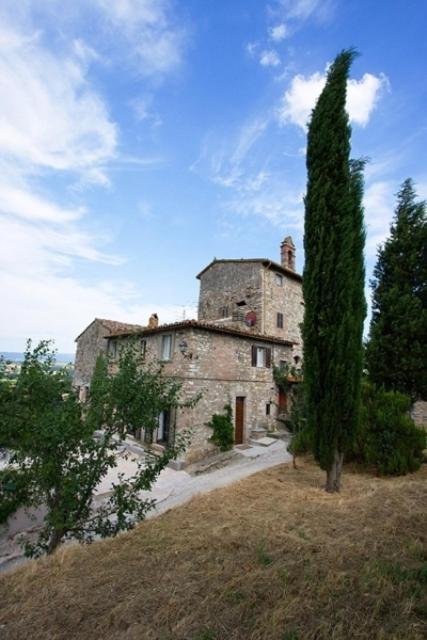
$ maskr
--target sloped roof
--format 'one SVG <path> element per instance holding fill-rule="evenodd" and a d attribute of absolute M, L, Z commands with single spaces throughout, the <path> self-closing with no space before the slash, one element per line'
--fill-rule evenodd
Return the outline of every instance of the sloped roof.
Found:
<path fill-rule="evenodd" d="M 142 325 L 126 323 L 123 322 L 105 319 L 96 318 L 76 337 L 75 341 L 77 341 L 86 330 L 96 322 L 100 323 L 104 327 L 108 330 L 110 334 L 114 334 L 120 332 L 126 332 L 129 334 L 136 332 L 142 331 L 145 327 Z"/>
<path fill-rule="evenodd" d="M 262 334 L 252 333 L 237 329 L 221 325 L 194 320 L 187 320 L 174 323 L 160 325 L 155 328 L 142 327 L 141 331 L 119 331 L 115 333 L 111 333 L 107 338 L 114 337 L 123 337 L 131 335 L 140 335 L 141 337 L 169 331 L 190 328 L 198 329 L 216 333 L 231 335 L 263 342 L 271 342 L 288 346 L 292 346 L 297 343 L 280 338 L 276 336 L 270 336 Z"/>
<path fill-rule="evenodd" d="M 302 282 L 302 276 L 296 272 L 290 269 L 284 267 L 280 264 L 274 261 L 268 259 L 262 258 L 252 258 L 248 259 L 243 258 L 239 259 L 215 259 L 210 263 L 196 276 L 198 279 L 209 269 L 215 264 L 224 263 L 259 263 L 266 267 L 267 269 L 271 269 L 300 282 Z"/>

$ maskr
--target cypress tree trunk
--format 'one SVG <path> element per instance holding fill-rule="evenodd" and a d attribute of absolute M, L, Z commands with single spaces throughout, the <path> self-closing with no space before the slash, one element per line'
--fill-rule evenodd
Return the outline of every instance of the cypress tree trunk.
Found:
<path fill-rule="evenodd" d="M 348 74 L 355 52 L 350 49 L 338 55 L 329 71 L 325 87 L 312 114 L 308 135 L 307 161 L 308 181 L 305 202 L 305 262 L 303 282 L 305 313 L 303 329 L 304 345 L 304 384 L 306 393 L 308 425 L 314 432 L 314 456 L 327 474 L 326 489 L 333 492 L 340 490 L 344 454 L 358 423 L 362 364 L 362 332 L 365 313 L 363 248 L 364 242 L 362 198 L 363 192 L 363 161 L 350 163 L 350 129 L 345 105 Z"/>

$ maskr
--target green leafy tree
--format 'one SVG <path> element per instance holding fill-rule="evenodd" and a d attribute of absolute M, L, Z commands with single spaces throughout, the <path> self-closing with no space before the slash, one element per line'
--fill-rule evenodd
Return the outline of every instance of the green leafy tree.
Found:
<path fill-rule="evenodd" d="M 378 251 L 378 256 L 371 285 L 373 291 L 372 312 L 369 341 L 367 346 L 366 355 L 369 376 L 372 381 L 388 390 L 400 391 L 409 395 L 414 399 L 420 398 L 427 399 L 427 228 L 426 203 L 417 201 L 412 180 L 408 179 L 403 183 L 397 197 L 397 205 L 389 237 Z"/>
<path fill-rule="evenodd" d="M 305 202 L 305 263 L 303 279 L 305 314 L 303 326 L 304 348 L 304 387 L 306 391 L 308 428 L 313 434 L 315 457 L 327 474 L 326 489 L 331 492 L 340 490 L 341 474 L 344 454 L 350 444 L 359 419 L 360 387 L 362 368 L 362 340 L 363 322 L 366 312 L 364 296 L 364 265 L 363 256 L 364 236 L 362 198 L 363 192 L 363 161 L 350 162 L 350 128 L 345 107 L 347 82 L 350 66 L 356 54 L 352 49 L 338 54 L 328 73 L 326 84 L 312 114 L 308 135 L 307 161 L 308 181 Z"/>
<path fill-rule="evenodd" d="M 162 469 L 184 449 L 188 435 L 180 436 L 159 456 L 149 455 L 141 461 L 132 477 L 126 479 L 119 473 L 119 481 L 113 484 L 111 492 L 100 508 L 94 509 L 94 493 L 101 480 L 117 465 L 117 452 L 122 446 L 121 440 L 128 431 L 135 431 L 146 425 L 151 432 L 156 425 L 159 412 L 172 407 L 193 405 L 193 400 L 182 402 L 180 385 L 162 375 L 161 370 L 142 367 L 131 347 L 121 354 L 117 374 L 109 374 L 109 364 L 103 356 L 98 359 L 90 390 L 89 400 L 84 406 L 78 402 L 68 374 L 64 369 L 53 371 L 55 358 L 48 342 L 43 342 L 32 351 L 29 342 L 20 375 L 14 387 L 4 385 L 0 386 L 0 446 L 13 452 L 14 478 L 0 482 L 0 503 L 6 509 L 13 483 L 20 488 L 23 505 L 48 510 L 36 544 L 26 544 L 27 555 L 39 555 L 44 552 L 51 553 L 66 539 L 90 542 L 95 537 L 110 536 L 133 527 L 155 503 L 152 499 L 141 498 L 140 492 L 149 490 Z"/>

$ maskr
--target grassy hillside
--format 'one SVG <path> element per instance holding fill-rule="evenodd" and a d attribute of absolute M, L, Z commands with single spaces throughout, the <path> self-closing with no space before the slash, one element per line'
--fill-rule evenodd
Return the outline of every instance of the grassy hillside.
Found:
<path fill-rule="evenodd" d="M 262 472 L 228 488 L 217 490 L 145 523 L 129 534 L 87 547 L 70 547 L 60 550 L 54 557 L 33 563 L 0 579 L 0 639 L 73 639 L 222 640 L 421 639 L 427 635 L 427 468 L 414 475 L 393 479 L 380 479 L 346 470 L 342 495 L 327 495 L 321 488 L 323 474 L 307 461 L 297 471 L 286 465 Z"/>

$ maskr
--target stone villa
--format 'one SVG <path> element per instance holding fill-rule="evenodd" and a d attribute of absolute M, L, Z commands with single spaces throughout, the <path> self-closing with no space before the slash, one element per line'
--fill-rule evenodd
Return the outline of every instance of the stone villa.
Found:
<path fill-rule="evenodd" d="M 286 410 L 287 397 L 275 385 L 272 366 L 293 365 L 300 363 L 302 352 L 300 326 L 303 316 L 302 278 L 295 270 L 295 248 L 291 238 L 287 236 L 281 245 L 281 263 L 266 259 L 214 260 L 199 273 L 200 286 L 198 319 L 160 325 L 155 314 L 147 326 L 133 325 L 107 320 L 95 319 L 76 339 L 77 345 L 74 383 L 84 400 L 98 353 L 108 354 L 113 362 L 121 345 L 129 339 L 138 339 L 146 362 L 163 362 L 165 374 L 181 380 L 184 394 L 190 397 L 201 391 L 201 399 L 193 409 L 180 409 L 174 412 L 162 412 L 154 439 L 160 445 L 171 442 L 177 432 L 191 427 L 194 433 L 191 445 L 185 456 L 185 464 L 199 460 L 215 448 L 207 441 L 213 432 L 206 425 L 214 413 L 222 413 L 225 404 L 229 403 L 233 409 L 236 444 L 244 444 L 257 435 L 276 429 L 278 415 Z"/>

